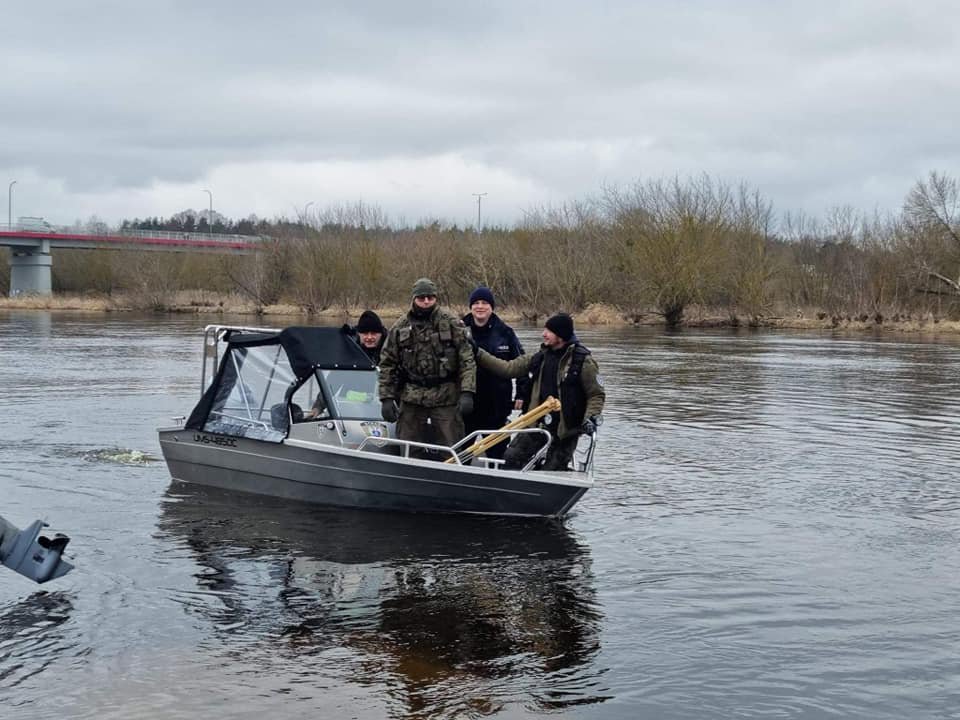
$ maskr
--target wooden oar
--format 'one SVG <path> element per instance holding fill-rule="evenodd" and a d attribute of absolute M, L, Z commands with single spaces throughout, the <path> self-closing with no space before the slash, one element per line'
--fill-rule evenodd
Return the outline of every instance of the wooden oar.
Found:
<path fill-rule="evenodd" d="M 550 396 L 543 403 L 505 425 L 498 430 L 512 430 L 525 428 L 535 423 L 547 414 L 560 411 L 561 405 L 560 400 Z M 490 434 L 459 453 L 461 461 L 474 457 L 492 447 L 510 436 L 509 434 L 499 432 Z M 454 463 L 454 457 L 446 459 L 445 463 Z"/>

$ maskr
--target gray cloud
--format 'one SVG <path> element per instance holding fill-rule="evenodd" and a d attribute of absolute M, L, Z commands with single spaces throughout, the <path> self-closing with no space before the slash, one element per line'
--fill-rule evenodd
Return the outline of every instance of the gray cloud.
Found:
<path fill-rule="evenodd" d="M 161 212 L 172 187 L 195 188 L 225 169 L 355 167 L 376 176 L 378 164 L 400 175 L 388 179 L 390 209 L 407 217 L 440 216 L 471 218 L 471 198 L 446 197 L 450 185 L 484 183 L 495 209 L 498 177 L 509 194 L 498 221 L 516 220 L 525 202 L 560 201 L 593 193 L 604 183 L 626 183 L 643 177 L 706 172 L 731 181 L 745 180 L 772 198 L 779 208 L 818 212 L 833 204 L 895 208 L 914 181 L 931 169 L 955 170 L 960 159 L 953 125 L 960 109 L 957 75 L 960 53 L 953 31 L 960 19 L 960 7 L 953 3 L 815 2 L 790 5 L 766 2 L 659 2 L 401 3 L 216 2 L 82 3 L 53 0 L 6 10 L 8 29 L 0 53 L 4 68 L 0 121 L 0 171 L 6 177 L 30 177 L 63 212 L 100 213 L 97 198 L 119 216 Z M 251 175 L 267 212 L 289 212 L 291 187 L 272 189 Z M 442 165 L 450 175 L 410 177 L 450 155 L 462 160 Z M 25 179 L 16 191 L 37 204 L 44 202 Z M 311 197 L 322 184 L 304 173 L 303 197 Z M 159 185 L 168 191 L 148 200 Z M 224 210 L 244 215 L 239 205 Z"/>

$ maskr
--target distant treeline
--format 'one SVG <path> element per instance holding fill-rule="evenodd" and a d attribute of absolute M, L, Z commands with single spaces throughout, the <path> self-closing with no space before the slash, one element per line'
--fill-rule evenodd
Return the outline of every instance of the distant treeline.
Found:
<path fill-rule="evenodd" d="M 270 223 L 253 217 L 241 220 L 233 220 L 215 215 L 212 227 L 207 217 L 203 217 L 198 213 L 190 211 L 185 211 L 169 218 L 160 218 L 156 217 L 143 219 L 125 220 L 120 224 L 120 230 L 156 230 L 178 232 L 189 232 L 223 234 L 256 235 L 270 227 Z"/>
<path fill-rule="evenodd" d="M 706 176 L 639 182 L 629 187 L 604 189 L 598 196 L 560 206 L 531 209 L 515 228 L 464 229 L 437 221 L 410 227 L 393 227 L 379 207 L 362 204 L 328 209 L 295 219 L 216 221 L 212 231 L 265 236 L 262 253 L 247 256 L 105 251 L 56 251 L 53 265 L 55 289 L 59 292 L 125 294 L 139 298 L 144 306 L 163 308 L 176 291 L 194 289 L 243 294 L 258 308 L 281 302 L 299 306 L 308 313 L 329 309 L 406 304 L 413 281 L 424 275 L 437 281 L 445 302 L 462 305 L 475 285 L 490 285 L 500 302 L 534 316 L 562 309 L 575 312 L 594 302 L 618 306 L 627 317 L 657 314 L 669 325 L 679 324 L 692 306 L 709 308 L 745 325 L 800 311 L 834 318 L 889 319 L 923 316 L 960 317 L 960 189 L 955 178 L 933 172 L 908 191 L 901 211 L 884 216 L 865 214 L 849 207 L 836 208 L 822 217 L 777 213 L 760 192 L 745 185 L 730 186 Z M 122 227 L 205 232 L 206 218 L 127 220 Z M 4 266 L 0 283 L 9 282 Z"/>

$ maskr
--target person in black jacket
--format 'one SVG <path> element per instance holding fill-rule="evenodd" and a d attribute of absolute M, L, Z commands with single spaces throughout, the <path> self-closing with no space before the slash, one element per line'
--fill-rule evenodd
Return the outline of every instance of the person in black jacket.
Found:
<path fill-rule="evenodd" d="M 345 324 L 341 327 L 341 331 L 352 338 L 366 354 L 374 365 L 379 366 L 381 353 L 386 337 L 386 330 L 379 316 L 373 310 L 365 310 L 360 316 L 356 326 Z M 324 416 L 327 409 L 327 405 L 322 393 L 318 394 L 311 408 L 302 415 L 303 419 L 311 419 Z"/>
<path fill-rule="evenodd" d="M 365 310 L 360 316 L 355 329 L 359 344 L 375 365 L 379 365 L 381 352 L 386 336 L 386 330 L 379 316 L 371 310 Z"/>
<path fill-rule="evenodd" d="M 476 345 L 499 359 L 512 360 L 525 353 L 513 329 L 494 314 L 495 300 L 491 289 L 482 286 L 475 289 L 469 297 L 470 312 L 463 319 Z M 520 379 L 515 395 L 512 381 L 477 368 L 477 384 L 476 401 L 473 413 L 464 418 L 467 433 L 482 429 L 493 430 L 505 425 L 512 410 L 520 408 L 527 378 Z M 496 445 L 486 452 L 488 457 L 501 459 L 508 443 L 504 442 Z"/>
<path fill-rule="evenodd" d="M 360 315 L 357 325 L 353 326 L 346 322 L 341 328 L 341 332 L 349 336 L 362 348 L 374 365 L 380 366 L 381 353 L 386 337 L 386 330 L 379 316 L 373 310 L 366 310 Z"/>

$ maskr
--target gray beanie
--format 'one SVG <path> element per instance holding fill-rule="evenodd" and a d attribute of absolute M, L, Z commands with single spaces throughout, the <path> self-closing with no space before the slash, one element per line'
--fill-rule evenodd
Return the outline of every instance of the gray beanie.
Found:
<path fill-rule="evenodd" d="M 436 296 L 438 293 L 436 285 L 429 278 L 419 278 L 413 286 L 412 296 L 415 298 L 420 296 L 431 295 Z"/>

